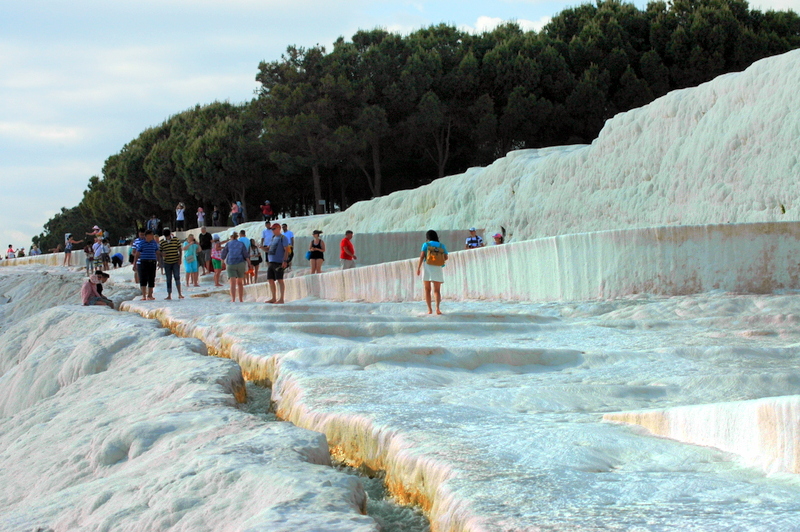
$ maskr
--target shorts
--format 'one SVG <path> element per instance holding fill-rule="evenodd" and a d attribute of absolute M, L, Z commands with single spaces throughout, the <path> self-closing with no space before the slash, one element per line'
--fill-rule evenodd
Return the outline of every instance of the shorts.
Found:
<path fill-rule="evenodd" d="M 112 301 L 104 297 L 100 296 L 93 296 L 89 298 L 89 302 L 86 306 L 94 306 L 99 302 L 111 307 L 114 308 Z"/>
<path fill-rule="evenodd" d="M 185 273 L 194 273 L 198 272 L 198 263 L 196 259 L 193 261 L 184 261 Z"/>
<path fill-rule="evenodd" d="M 282 267 L 282 263 L 270 262 L 268 263 L 267 278 L 269 280 L 283 280 L 284 274 L 284 268 Z"/>
<path fill-rule="evenodd" d="M 153 288 L 155 283 L 157 264 L 157 260 L 140 260 L 138 267 L 140 288 L 147 286 Z"/>
<path fill-rule="evenodd" d="M 68 255 L 71 254 L 72 250 L 70 249 L 66 249 L 65 248 L 64 253 Z"/>
<path fill-rule="evenodd" d="M 245 262 L 234 264 L 227 264 L 227 275 L 229 279 L 235 278 L 239 279 L 243 279 L 245 277 L 245 273 L 247 269 L 247 263 Z"/>
<path fill-rule="evenodd" d="M 355 260 L 341 259 L 341 261 L 342 269 L 345 270 L 355 268 Z"/>
<path fill-rule="evenodd" d="M 211 260 L 212 264 L 212 268 L 216 271 L 218 271 L 222 270 L 222 261 L 218 259 L 213 259 Z"/>
<path fill-rule="evenodd" d="M 102 253 L 101 256 L 102 261 L 104 262 L 108 262 L 110 259 L 110 255 L 106 253 Z"/>
<path fill-rule="evenodd" d="M 423 281 L 429 281 L 441 283 L 444 283 L 443 266 L 438 266 L 430 265 L 426 263 L 423 263 Z"/>
<path fill-rule="evenodd" d="M 205 250 L 201 250 L 202 258 L 203 256 L 203 261 L 204 263 L 208 263 L 211 259 L 211 252 L 210 248 Z"/>
<path fill-rule="evenodd" d="M 309 260 L 324 260 L 324 254 L 322 251 L 316 250 L 312 250 L 310 253 Z"/>
<path fill-rule="evenodd" d="M 262 262 L 262 258 L 254 259 L 252 257 L 250 261 L 252 265 L 260 265 Z"/>

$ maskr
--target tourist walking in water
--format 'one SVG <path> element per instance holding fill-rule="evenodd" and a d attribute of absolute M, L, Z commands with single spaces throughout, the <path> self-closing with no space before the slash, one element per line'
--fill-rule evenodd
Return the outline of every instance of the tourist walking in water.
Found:
<path fill-rule="evenodd" d="M 309 260 L 311 267 L 311 274 L 322 273 L 322 266 L 324 262 L 324 253 L 326 250 L 325 243 L 321 238 L 322 230 L 314 230 L 312 234 L 313 238 L 309 247 Z"/>
<path fill-rule="evenodd" d="M 189 234 L 186 242 L 183 246 L 183 251 L 186 275 L 186 286 L 192 286 L 199 287 L 198 276 L 199 278 L 198 257 L 200 248 L 192 234 Z"/>
<path fill-rule="evenodd" d="M 350 269 L 355 267 L 355 260 L 357 259 L 352 241 L 353 235 L 353 231 L 347 230 L 344 237 L 340 243 L 340 258 L 343 271 L 344 270 Z"/>
<path fill-rule="evenodd" d="M 72 235 L 72 233 L 65 233 L 64 259 L 62 266 L 69 266 L 70 264 L 72 250 L 74 245 L 80 244 L 84 240 L 75 240 Z"/>
<path fill-rule="evenodd" d="M 171 300 L 172 288 L 173 279 L 177 289 L 179 298 L 183 300 L 180 281 L 181 253 L 179 240 L 172 235 L 170 229 L 163 229 L 164 240 L 160 242 L 159 247 L 163 263 L 164 273 L 166 279 L 167 295 L 166 300 Z"/>
<path fill-rule="evenodd" d="M 433 313 L 431 292 L 433 289 L 433 294 L 435 301 L 436 315 L 442 314 L 440 309 L 441 297 L 441 286 L 444 282 L 443 269 L 448 258 L 448 252 L 445 246 L 439 240 L 438 234 L 433 230 L 428 230 L 425 235 L 427 240 L 422 246 L 420 256 L 416 271 L 418 277 L 424 269 L 423 280 L 425 301 L 428 309 L 428 315 Z"/>
<path fill-rule="evenodd" d="M 230 240 L 222 251 L 222 257 L 225 261 L 226 265 L 226 269 L 230 283 L 230 288 L 231 302 L 235 302 L 238 294 L 239 301 L 243 303 L 244 285 L 244 278 L 246 273 L 251 267 L 248 247 L 237 238 L 236 231 L 231 236 Z"/>
<path fill-rule="evenodd" d="M 287 260 L 289 244 L 289 239 L 283 234 L 281 234 L 281 226 L 276 223 L 271 226 L 272 233 L 272 237 L 269 243 L 267 254 L 268 266 L 267 277 L 269 284 L 272 298 L 266 303 L 275 304 L 284 304 L 285 283 L 283 279 L 285 271 L 288 265 Z M 276 294 L 276 282 L 278 286 L 278 294 Z"/>
<path fill-rule="evenodd" d="M 154 300 L 153 291 L 158 263 L 162 260 L 159 244 L 155 239 L 152 231 L 148 229 L 145 233 L 145 239 L 139 243 L 134 253 L 134 269 L 138 270 L 138 277 L 142 295 L 142 300 Z"/>

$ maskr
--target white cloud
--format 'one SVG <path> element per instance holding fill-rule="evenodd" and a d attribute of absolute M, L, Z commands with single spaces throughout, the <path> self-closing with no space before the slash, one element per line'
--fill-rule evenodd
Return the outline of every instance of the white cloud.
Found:
<path fill-rule="evenodd" d="M 31 140 L 35 140 L 51 142 L 80 142 L 85 136 L 85 132 L 82 128 L 62 126 L 51 124 L 39 124 L 19 122 L 0 121 L 0 137 L 7 137 L 17 140 L 21 137 Z"/>
<path fill-rule="evenodd" d="M 460 28 L 464 31 L 472 33 L 480 33 L 489 32 L 501 25 L 508 22 L 514 22 L 524 31 L 540 31 L 546 24 L 550 22 L 551 17 L 547 16 L 542 17 L 536 21 L 532 21 L 524 19 L 518 19 L 506 20 L 498 17 L 480 16 L 473 26 L 463 24 Z"/>

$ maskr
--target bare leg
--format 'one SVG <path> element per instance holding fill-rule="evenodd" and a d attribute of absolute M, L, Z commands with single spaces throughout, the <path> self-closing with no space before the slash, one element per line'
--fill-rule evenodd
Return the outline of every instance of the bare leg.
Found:
<path fill-rule="evenodd" d="M 282 279 L 278 281 L 278 283 L 280 296 L 277 302 L 278 304 L 282 304 L 284 303 L 284 299 L 285 285 L 283 280 Z"/>
<path fill-rule="evenodd" d="M 235 302 L 236 298 L 236 279 L 232 277 L 229 280 L 230 289 L 231 301 L 231 302 Z"/>
<path fill-rule="evenodd" d="M 424 294 L 427 307 L 428 311 L 428 315 L 433 313 L 432 309 L 431 290 L 431 281 L 424 281 Z"/>
<path fill-rule="evenodd" d="M 239 301 L 243 303 L 244 289 L 244 284 L 243 279 L 237 279 L 237 283 L 239 294 Z"/>
<path fill-rule="evenodd" d="M 441 297 L 441 284 L 443 283 L 437 282 L 433 282 L 434 294 L 436 309 L 436 314 L 441 315 L 442 313 L 440 309 Z"/>
<path fill-rule="evenodd" d="M 269 283 L 269 284 L 271 295 L 271 299 L 265 302 L 268 303 L 275 303 L 276 301 L 276 285 L 274 280 L 270 278 Z"/>

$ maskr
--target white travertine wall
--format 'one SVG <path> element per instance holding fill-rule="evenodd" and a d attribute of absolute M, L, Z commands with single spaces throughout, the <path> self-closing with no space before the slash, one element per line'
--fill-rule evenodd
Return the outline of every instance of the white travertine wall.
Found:
<path fill-rule="evenodd" d="M 639 293 L 678 295 L 718 290 L 752 293 L 767 293 L 775 290 L 800 288 L 800 222 L 676 226 L 574 234 L 451 253 L 445 272 L 444 297 L 448 299 L 496 299 L 530 301 L 576 300 L 613 298 Z M 412 259 L 341 271 L 297 277 L 286 280 L 286 298 L 290 300 L 311 296 L 332 300 L 401 301 L 420 299 L 422 295 L 421 281 L 415 274 L 417 259 Z M 257 300 L 270 297 L 267 283 L 245 286 L 247 298 Z"/>
<path fill-rule="evenodd" d="M 800 473 L 800 396 L 784 396 L 747 401 L 691 406 L 649 411 L 613 413 L 604 415 L 603 420 L 639 425 L 657 435 L 688 443 L 713 447 L 739 455 L 748 465 L 757 467 L 769 473 L 780 472 Z"/>

